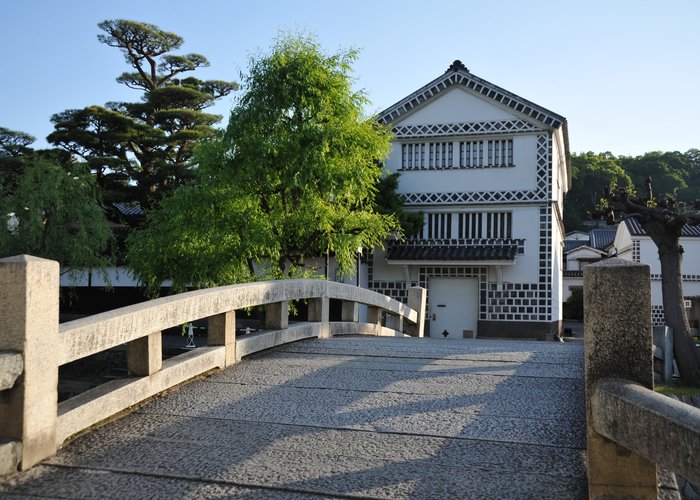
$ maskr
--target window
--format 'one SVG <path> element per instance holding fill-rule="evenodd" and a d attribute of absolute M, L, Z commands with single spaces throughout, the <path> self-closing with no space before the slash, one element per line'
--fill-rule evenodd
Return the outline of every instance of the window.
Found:
<path fill-rule="evenodd" d="M 448 239 L 452 238 L 452 213 L 430 213 L 426 215 L 427 220 L 424 228 L 423 239 Z"/>
<path fill-rule="evenodd" d="M 459 164 L 460 168 L 508 167 L 513 165 L 513 139 L 505 139 L 503 140 L 495 140 L 463 141 L 459 143 Z"/>
<path fill-rule="evenodd" d="M 439 143 L 428 143 L 429 151 L 429 168 L 434 169 L 452 168 L 453 147 L 453 143 L 449 142 L 441 142 Z"/>
<path fill-rule="evenodd" d="M 446 213 L 427 213 L 422 235 L 422 239 L 512 239 L 512 212 L 499 211 L 497 212 L 468 212 Z"/>
<path fill-rule="evenodd" d="M 404 144 L 402 147 L 402 168 L 407 169 L 420 169 L 425 168 L 425 144 Z"/>
<path fill-rule="evenodd" d="M 486 231 L 485 238 L 498 238 L 502 239 L 507 238 L 511 238 L 512 230 L 511 231 L 512 221 L 512 212 L 488 212 L 483 214 L 486 219 Z"/>
<path fill-rule="evenodd" d="M 452 142 L 406 143 L 402 145 L 401 170 L 419 170 L 426 169 L 431 170 L 457 168 L 482 168 L 509 167 L 513 166 L 513 139 L 500 139 L 498 140 L 486 140 L 462 141 L 457 144 Z M 458 156 L 454 159 L 455 151 Z"/>

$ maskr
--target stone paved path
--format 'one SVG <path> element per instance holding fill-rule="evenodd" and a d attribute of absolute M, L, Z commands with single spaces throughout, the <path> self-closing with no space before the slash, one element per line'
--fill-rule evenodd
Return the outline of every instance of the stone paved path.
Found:
<path fill-rule="evenodd" d="M 584 404 L 582 343 L 571 343 L 347 337 L 295 343 L 247 358 L 242 363 L 157 398 L 133 413 L 73 441 L 50 460 L 0 485 L 2 498 L 50 497 L 61 498 L 319 498 L 371 497 L 376 498 L 586 498 Z"/>

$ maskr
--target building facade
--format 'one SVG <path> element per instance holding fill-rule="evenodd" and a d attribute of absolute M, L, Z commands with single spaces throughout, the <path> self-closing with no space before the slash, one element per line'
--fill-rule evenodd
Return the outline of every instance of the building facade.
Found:
<path fill-rule="evenodd" d="M 577 231 L 566 234 L 563 243 L 564 256 L 563 271 L 563 301 L 567 300 L 575 288 L 583 289 L 583 271 L 586 266 L 609 257 L 614 250 L 614 241 L 616 234 L 616 228 L 607 228 L 605 229 L 593 229 L 588 233 Z"/>
<path fill-rule="evenodd" d="M 376 250 L 368 263 L 368 285 L 372 289 L 405 301 L 408 287 L 418 285 L 428 289 L 427 330 L 432 337 L 453 339 L 491 337 L 553 339 L 561 330 L 563 239 L 562 202 L 571 180 L 566 119 L 472 74 L 461 62 L 455 61 L 444 74 L 379 114 L 378 122 L 392 125 L 395 133 L 393 148 L 385 166 L 390 171 L 400 173 L 399 190 L 407 209 L 424 213 L 423 232 L 400 241 L 389 241 L 385 250 Z"/>
<path fill-rule="evenodd" d="M 650 265 L 652 302 L 652 321 L 654 326 L 661 326 L 665 325 L 661 277 L 661 270 L 657 247 L 635 218 L 629 218 L 618 225 L 614 243 L 614 255 L 635 262 Z M 682 229 L 681 237 L 679 242 L 683 249 L 683 257 L 681 265 L 682 283 L 686 308 L 691 328 L 698 329 L 700 318 L 700 226 L 685 225 Z"/>

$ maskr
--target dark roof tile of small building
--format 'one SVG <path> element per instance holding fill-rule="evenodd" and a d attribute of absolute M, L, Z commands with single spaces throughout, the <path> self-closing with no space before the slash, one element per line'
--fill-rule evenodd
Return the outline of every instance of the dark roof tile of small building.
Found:
<path fill-rule="evenodd" d="M 590 243 L 590 247 L 602 250 L 608 247 L 613 244 L 617 230 L 615 229 L 594 229 L 589 232 Z"/>
<path fill-rule="evenodd" d="M 648 236 L 646 232 L 636 218 L 632 217 L 625 220 L 625 223 L 632 236 Z M 700 225 L 691 225 L 687 224 L 683 226 L 681 234 L 682 237 L 700 237 Z"/>
<path fill-rule="evenodd" d="M 411 245 L 393 244 L 387 249 L 386 256 L 388 260 L 443 261 L 459 261 L 514 260 L 518 252 L 518 244 L 455 245 Z"/>

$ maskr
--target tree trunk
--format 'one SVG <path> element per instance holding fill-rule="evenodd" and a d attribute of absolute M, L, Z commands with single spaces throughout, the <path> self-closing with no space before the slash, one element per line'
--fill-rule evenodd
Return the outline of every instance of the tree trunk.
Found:
<path fill-rule="evenodd" d="M 687 384 L 700 387 L 700 354 L 691 335 L 684 304 L 681 269 L 682 256 L 678 242 L 678 238 L 671 238 L 667 232 L 665 238 L 657 243 L 661 267 L 663 304 L 666 325 L 673 329 L 673 345 L 674 355 L 682 381 Z"/>

